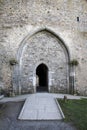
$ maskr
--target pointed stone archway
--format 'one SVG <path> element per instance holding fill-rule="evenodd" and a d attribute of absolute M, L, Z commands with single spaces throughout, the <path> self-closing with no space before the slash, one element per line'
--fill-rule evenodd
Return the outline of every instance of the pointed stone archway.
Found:
<path fill-rule="evenodd" d="M 47 93 L 48 89 L 48 67 L 44 64 L 43 63 L 39 65 L 36 69 L 36 75 L 37 79 L 36 77 L 37 81 L 36 88 L 36 92 L 42 92 L 46 91 Z"/>
<path fill-rule="evenodd" d="M 43 69 L 40 67 L 44 65 L 40 65 L 43 63 L 48 69 L 46 69 L 47 74 L 45 75 L 49 76 L 45 79 L 44 78 L 45 83 L 44 87 L 46 85 L 49 92 L 68 93 L 69 93 L 70 89 L 70 79 L 69 81 L 70 75 L 70 68 L 68 64 L 70 60 L 70 56 L 68 48 L 64 42 L 56 33 L 51 30 L 44 28 L 46 29 L 39 29 L 32 33 L 27 36 L 23 41 L 18 51 L 18 58 L 17 58 L 19 62 L 18 66 L 15 69 L 17 73 L 14 76 L 15 83 L 17 84 L 17 89 L 20 94 L 23 93 L 35 93 L 36 91 L 36 80 L 37 74 L 41 79 L 41 75 L 39 71 Z M 44 85 L 39 82 L 39 85 Z M 47 80 L 47 85 L 46 83 Z"/>

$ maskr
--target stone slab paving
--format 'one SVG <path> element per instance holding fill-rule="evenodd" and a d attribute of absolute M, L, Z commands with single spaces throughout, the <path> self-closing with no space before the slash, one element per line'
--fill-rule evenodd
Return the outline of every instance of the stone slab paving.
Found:
<path fill-rule="evenodd" d="M 33 94 L 27 98 L 20 114 L 18 118 L 18 119 L 23 120 L 59 120 L 63 118 L 59 108 L 56 103 L 55 99 L 53 95 L 48 93 L 36 93 L 38 94 Z"/>

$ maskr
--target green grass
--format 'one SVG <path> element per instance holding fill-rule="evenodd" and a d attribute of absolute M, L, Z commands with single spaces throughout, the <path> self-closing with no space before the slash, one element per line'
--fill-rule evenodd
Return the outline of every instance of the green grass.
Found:
<path fill-rule="evenodd" d="M 58 101 L 64 113 L 65 117 L 64 121 L 67 122 L 73 122 L 77 129 L 80 130 L 87 130 L 87 99 L 73 100 L 67 100 L 65 103 L 63 99 L 58 99 Z"/>

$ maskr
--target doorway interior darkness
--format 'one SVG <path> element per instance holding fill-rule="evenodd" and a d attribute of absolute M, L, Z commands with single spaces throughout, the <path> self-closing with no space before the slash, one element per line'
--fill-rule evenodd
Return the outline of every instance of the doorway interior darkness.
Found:
<path fill-rule="evenodd" d="M 37 67 L 36 72 L 37 77 L 38 75 L 38 81 L 37 90 L 35 91 L 39 92 L 43 92 L 48 91 L 48 69 L 46 65 L 45 64 L 41 64 Z"/>

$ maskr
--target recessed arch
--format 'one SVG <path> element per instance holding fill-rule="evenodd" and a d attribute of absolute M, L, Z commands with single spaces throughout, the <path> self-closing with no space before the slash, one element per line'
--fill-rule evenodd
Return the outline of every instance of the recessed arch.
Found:
<path fill-rule="evenodd" d="M 65 47 L 67 55 L 68 55 L 68 59 L 70 62 L 71 56 L 71 55 L 68 47 L 64 40 L 61 38 L 61 36 L 51 29 L 47 27 L 39 27 L 41 28 L 36 28 L 30 32 L 28 34 L 21 42 L 18 49 L 17 53 L 17 57 L 18 61 L 20 61 L 20 57 L 22 54 L 23 47 L 24 47 L 27 40 L 33 36 L 40 32 L 45 31 L 50 33 L 60 40 L 64 47 Z"/>
<path fill-rule="evenodd" d="M 66 70 L 67 68 L 67 92 L 69 92 L 69 80 L 70 70 L 68 64 L 68 63 L 70 60 L 70 53 L 68 48 L 66 44 L 59 36 L 59 35 L 52 30 L 47 28 L 40 28 L 38 29 L 37 29 L 29 33 L 24 39 L 21 43 L 19 47 L 17 55 L 17 60 L 18 58 L 19 63 L 16 67 L 17 75 L 16 75 L 18 82 L 17 81 L 18 85 L 16 86 L 19 86 L 19 91 L 21 94 L 21 82 L 20 84 L 21 78 L 21 74 L 22 60 L 23 52 L 26 47 L 27 49 L 27 45 L 29 45 L 28 42 L 32 37 L 36 36 L 40 33 L 45 32 L 51 34 L 54 38 L 58 39 L 59 43 L 59 45 L 60 43 L 62 48 L 63 48 L 66 60 L 67 66 Z M 49 78 L 50 76 L 49 81 L 49 89 L 50 87 L 50 85 L 51 87 L 53 82 L 54 82 L 52 78 L 51 80 L 53 73 L 54 73 L 52 69 L 50 69 L 49 76 L 50 74 Z M 35 86 L 36 88 L 35 81 L 36 83 L 35 71 L 35 67 L 36 65 L 33 67 L 33 83 L 34 93 L 35 91 Z M 43 60 L 41 59 L 39 59 L 41 60 L 38 60 L 39 61 L 35 63 L 36 64 L 37 64 L 40 65 L 37 63 L 40 62 L 40 61 L 44 63 L 45 62 L 46 62 L 43 58 Z M 62 83 L 65 82 L 64 79 L 60 82 Z M 31 76 L 30 79 L 31 80 L 32 80 Z M 46 64 L 50 65 L 49 63 Z M 61 65 L 60 68 L 62 68 Z M 17 76 L 18 74 L 18 78 Z M 48 90 L 50 91 L 50 89 Z M 59 79 L 58 80 L 59 82 Z M 32 84 L 31 85 L 32 87 Z"/>

